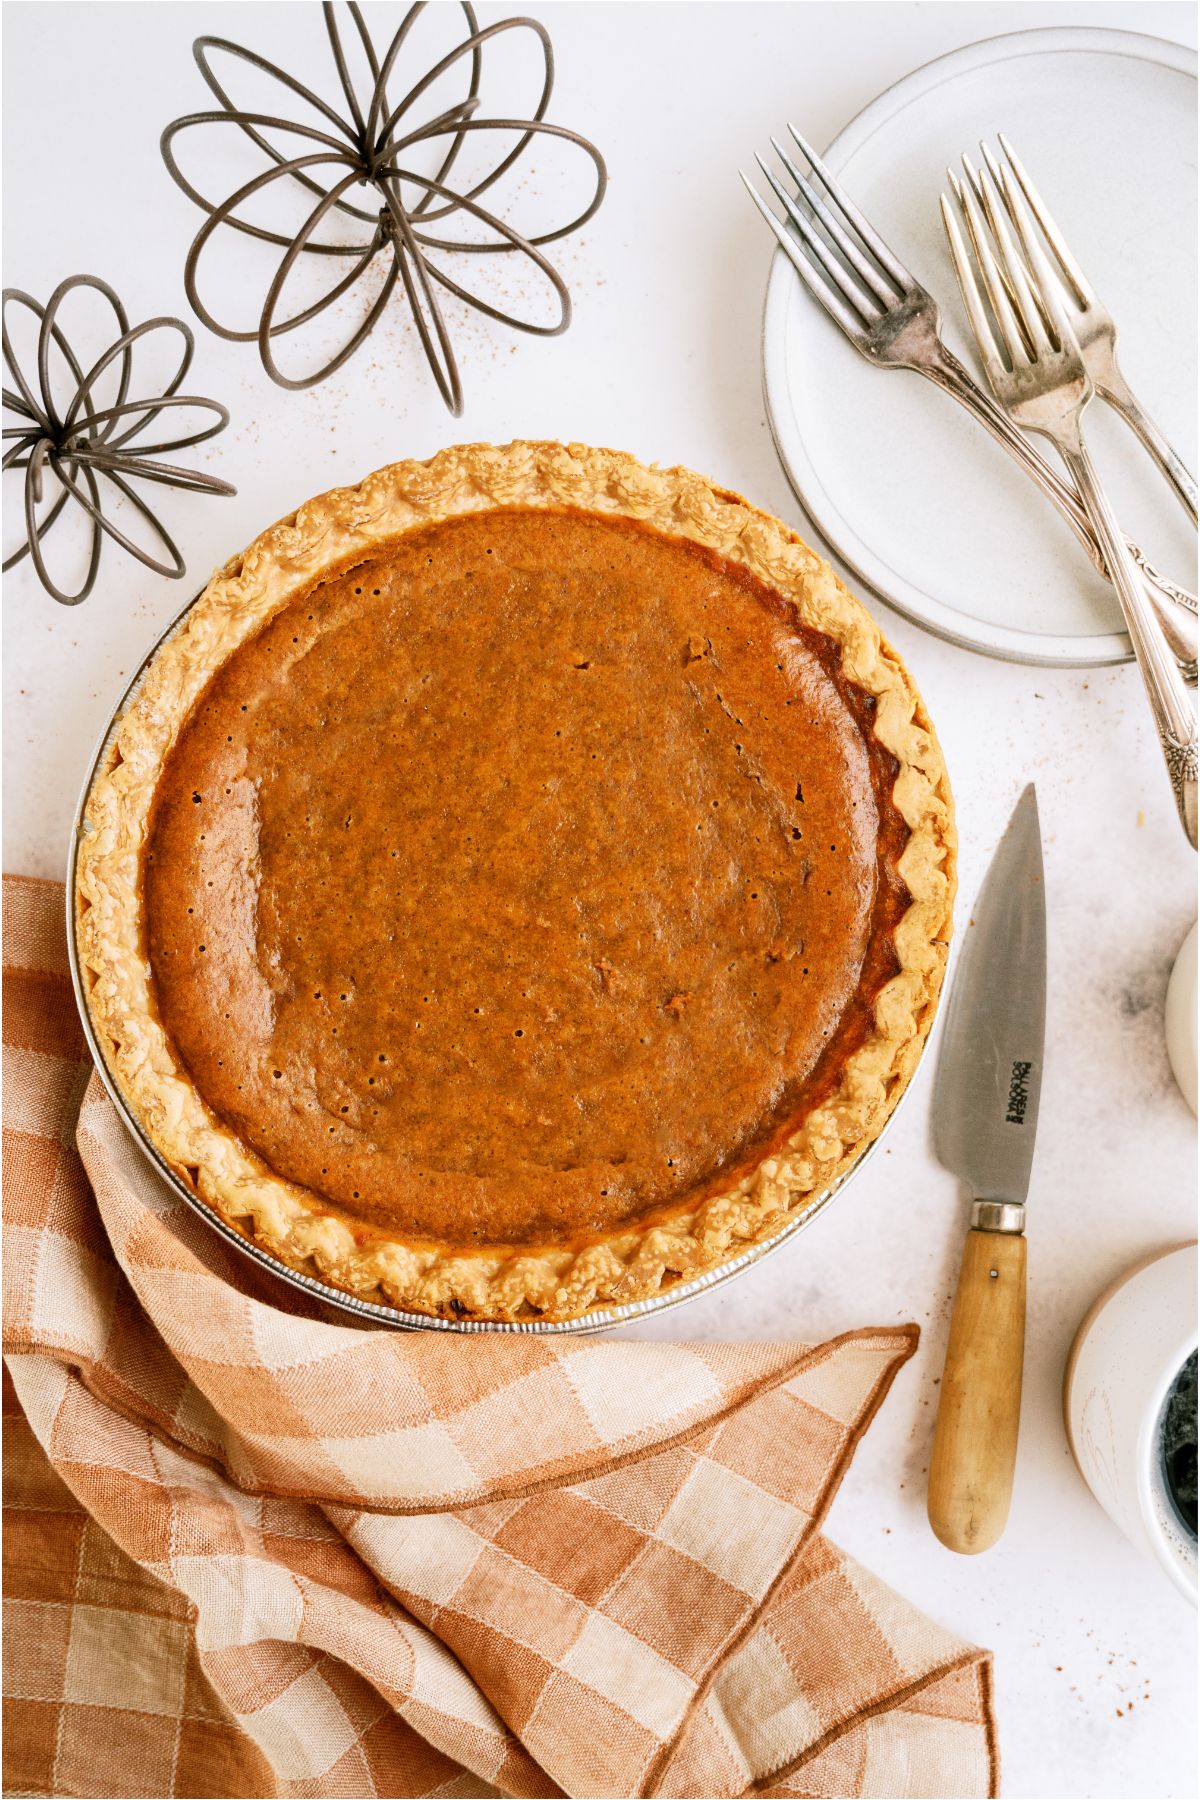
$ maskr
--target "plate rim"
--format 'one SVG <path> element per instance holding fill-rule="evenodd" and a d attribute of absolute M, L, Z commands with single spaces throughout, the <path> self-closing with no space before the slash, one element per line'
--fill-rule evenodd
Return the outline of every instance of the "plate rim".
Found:
<path fill-rule="evenodd" d="M 778 459 L 798 504 L 825 548 L 874 595 L 910 622 L 959 647 L 1002 660 L 1044 667 L 1087 668 L 1130 662 L 1134 655 L 1127 631 L 1068 635 L 1034 632 L 971 620 L 970 616 L 894 576 L 856 533 L 848 550 L 815 509 L 825 490 L 800 433 L 784 421 L 784 401 L 789 399 L 786 371 L 786 315 L 795 291 L 795 273 L 781 249 L 776 249 L 769 266 L 762 312 L 762 386 L 765 411 Z M 1197 79 L 1197 51 L 1175 41 L 1129 30 L 1096 26 L 1052 26 L 998 34 L 947 51 L 914 68 L 874 96 L 845 123 L 823 153 L 836 173 L 879 129 L 915 101 L 964 71 L 1019 56 L 1077 50 L 1147 61 Z M 836 521 L 847 524 L 844 513 L 836 510 Z"/>

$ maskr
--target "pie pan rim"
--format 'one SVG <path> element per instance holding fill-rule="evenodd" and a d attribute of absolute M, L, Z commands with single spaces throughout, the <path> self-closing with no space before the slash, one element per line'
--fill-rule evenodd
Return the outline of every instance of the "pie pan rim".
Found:
<path fill-rule="evenodd" d="M 809 1222 L 858 1165 L 888 1121 L 911 1079 L 928 1038 L 944 973 L 953 897 L 955 849 L 952 808 L 943 759 L 910 676 L 883 640 L 869 614 L 847 593 L 831 570 L 786 527 L 732 493 L 687 470 L 649 468 L 620 453 L 572 445 L 518 443 L 497 449 L 487 445 L 457 446 L 427 461 L 390 465 L 356 487 L 321 496 L 261 535 L 243 556 L 233 558 L 168 627 L 135 674 L 104 735 L 85 784 L 72 843 L 68 886 L 69 944 L 79 1006 L 103 1076 L 140 1143 L 179 1194 L 225 1235 L 269 1268 L 341 1307 L 394 1324 L 432 1325 L 461 1330 L 499 1328 L 522 1330 L 597 1329 L 685 1299 L 736 1273 Z M 273 568 L 297 565 L 296 541 L 304 554 L 325 541 L 331 519 L 359 525 L 365 512 L 368 532 L 376 517 L 369 509 L 399 489 L 410 515 L 406 524 L 376 533 L 375 541 L 469 510 L 501 509 L 508 505 L 580 505 L 584 510 L 645 517 L 648 524 L 659 524 L 654 508 L 671 507 L 677 534 L 720 549 L 721 533 L 729 534 L 733 556 L 792 598 L 803 595 L 802 619 L 838 638 L 846 661 L 855 656 L 873 671 L 869 678 L 849 670 L 847 678 L 882 700 L 897 699 L 888 729 L 904 737 L 897 786 L 908 776 L 910 787 L 929 791 L 915 803 L 926 863 L 921 877 L 928 885 L 924 898 L 907 882 L 914 897 L 900 924 L 903 928 L 923 907 L 929 944 L 915 933 L 923 959 L 907 1026 L 878 1028 L 866 1047 L 882 1044 L 902 1057 L 896 1068 L 884 1067 L 880 1105 L 863 1110 L 863 1125 L 824 1171 L 829 1176 L 797 1188 L 785 1157 L 781 1180 L 788 1186 L 785 1203 L 769 1192 L 767 1210 L 750 1217 L 750 1229 L 741 1230 L 742 1214 L 734 1206 L 734 1229 L 714 1248 L 687 1234 L 693 1219 L 685 1215 L 683 1238 L 676 1241 L 654 1220 L 639 1230 L 629 1261 L 631 1280 L 609 1274 L 575 1283 L 575 1303 L 550 1261 L 571 1257 L 570 1272 L 588 1253 L 560 1248 L 534 1252 L 532 1260 L 543 1258 L 534 1275 L 559 1282 L 549 1304 L 532 1317 L 509 1296 L 489 1301 L 491 1276 L 485 1274 L 482 1307 L 478 1283 L 464 1306 L 452 1287 L 464 1267 L 486 1269 L 486 1254 L 436 1252 L 431 1261 L 451 1272 L 449 1290 L 434 1303 L 405 1304 L 384 1282 L 368 1283 L 357 1293 L 336 1276 L 329 1283 L 319 1278 L 342 1266 L 327 1247 L 344 1256 L 335 1236 L 342 1223 L 310 1206 L 267 1215 L 283 1219 L 283 1237 L 249 1206 L 228 1206 L 228 1187 L 208 1181 L 208 1192 L 194 1193 L 180 1169 L 198 1165 L 182 1155 L 176 1164 L 126 1089 L 113 1044 L 112 1013 L 107 994 L 98 1019 L 88 993 L 95 993 L 98 957 L 95 905 L 81 931 L 81 863 L 92 876 L 105 862 L 88 813 L 98 793 L 121 785 L 113 782 L 114 747 L 121 731 L 146 699 L 144 683 L 163 651 L 187 633 L 207 597 L 214 596 L 199 627 L 207 626 L 224 590 L 237 589 L 246 566 L 267 565 L 267 619 L 301 591 L 305 575 L 282 578 L 278 591 L 272 588 Z M 517 1250 L 495 1265 L 503 1270 L 513 1263 L 530 1264 L 531 1257 Z M 271 1188 L 308 1195 L 266 1171 Z M 333 1240 L 310 1228 L 311 1221 L 336 1228 Z M 774 1176 L 763 1174 L 766 1164 L 754 1173 L 760 1192 Z M 479 484 L 464 504 L 457 504 L 459 489 Z M 389 1244 L 410 1259 L 426 1250 Z M 238 1216 L 255 1220 L 250 1234 L 238 1228 Z M 682 1244 L 685 1261 L 677 1273 L 672 1260 Z M 770 570 L 782 555 L 787 579 Z M 914 972 L 902 955 L 899 981 Z M 642 1254 L 655 1233 L 661 1234 L 648 1259 Z M 210 1163 L 198 1159 L 201 1176 L 208 1180 Z M 629 499 L 630 494 L 653 516 L 638 512 Z M 852 1128 L 859 1122 L 852 1107 L 845 1106 Z M 293 1219 L 298 1227 L 295 1246 L 288 1235 Z M 249 627 L 224 653 L 229 655 L 249 632 Z M 687 1245 L 698 1245 L 689 1269 Z M 123 1037 L 128 1009 L 118 1016 Z M 137 857 L 125 845 L 125 864 Z M 99 956 L 99 974 L 106 974 L 104 955 Z M 883 739 L 882 705 L 877 734 Z M 208 667 L 209 676 L 223 658 Z M 841 1150 L 839 1122 L 835 1136 Z M 727 1198 L 741 1203 L 737 1192 Z"/>

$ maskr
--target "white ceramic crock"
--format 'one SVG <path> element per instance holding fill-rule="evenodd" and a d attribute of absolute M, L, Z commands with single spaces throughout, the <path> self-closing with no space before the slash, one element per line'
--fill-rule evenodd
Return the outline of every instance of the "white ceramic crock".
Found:
<path fill-rule="evenodd" d="M 1197 1109 L 1197 927 L 1194 923 L 1177 956 L 1167 990 L 1165 1009 L 1165 1029 L 1168 1054 L 1172 1069 L 1182 1094 L 1194 1113 Z"/>
<path fill-rule="evenodd" d="M 1124 1273 L 1095 1303 L 1080 1327 L 1069 1354 L 1064 1385 L 1064 1412 L 1068 1437 L 1078 1468 L 1097 1499 L 1131 1543 L 1158 1562 L 1179 1592 L 1197 1604 L 1197 1543 L 1181 1522 L 1165 1485 L 1160 1443 L 1163 1410 L 1175 1377 L 1197 1346 L 1197 1288 L 1195 1243 L 1154 1254 Z"/>

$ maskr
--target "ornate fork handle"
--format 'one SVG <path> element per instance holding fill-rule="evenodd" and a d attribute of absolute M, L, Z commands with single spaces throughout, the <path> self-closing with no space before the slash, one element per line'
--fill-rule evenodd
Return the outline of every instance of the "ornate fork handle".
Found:
<path fill-rule="evenodd" d="M 1005 412 L 981 389 L 964 365 L 938 338 L 931 355 L 926 345 L 921 362 L 912 364 L 964 406 L 1011 453 L 1065 518 L 1099 573 L 1116 586 L 1094 527 L 1076 492 L 1059 477 L 1024 433 L 1014 426 Z M 1165 578 L 1148 560 L 1137 545 L 1125 539 L 1130 556 L 1142 574 L 1144 591 L 1186 682 L 1194 686 L 1197 680 L 1197 597 Z"/>
<path fill-rule="evenodd" d="M 1049 433 L 1062 454 L 1107 554 L 1153 714 L 1181 821 L 1192 848 L 1197 848 L 1197 728 L 1195 716 L 1181 688 L 1178 673 L 1153 627 L 1144 599 L 1144 587 L 1131 554 L 1127 551 L 1114 514 L 1082 439 L 1077 412 L 1072 419 Z"/>
<path fill-rule="evenodd" d="M 1196 617 L 1198 606 L 1197 597 L 1168 579 L 1146 558 L 1144 553 L 1130 539 L 1124 539 L 1132 557 L 1146 579 L 1156 587 L 1179 608 L 1184 608 Z"/>

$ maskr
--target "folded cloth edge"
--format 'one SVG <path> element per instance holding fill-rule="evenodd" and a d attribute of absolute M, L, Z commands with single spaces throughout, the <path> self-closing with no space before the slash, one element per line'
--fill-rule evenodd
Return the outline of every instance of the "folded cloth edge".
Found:
<path fill-rule="evenodd" d="M 769 1610 L 772 1600 L 815 1542 L 819 1554 L 824 1543 L 816 1534 L 840 1485 L 857 1444 L 879 1408 L 899 1370 L 915 1351 L 919 1334 L 915 1324 L 896 1327 L 870 1327 L 842 1334 L 822 1345 L 771 1346 L 775 1353 L 795 1349 L 796 1354 L 759 1379 L 752 1379 L 731 1398 L 727 1386 L 709 1412 L 702 1409 L 674 1431 L 664 1431 L 661 1437 L 640 1440 L 626 1452 L 616 1451 L 611 1443 L 594 1448 L 590 1461 L 576 1457 L 561 1472 L 547 1472 L 535 1481 L 492 1485 L 453 1495 L 442 1491 L 429 1505 L 399 1504 L 360 1490 L 349 1496 L 331 1492 L 315 1496 L 317 1506 L 333 1509 L 339 1506 L 390 1516 L 399 1524 L 405 1519 L 416 1521 L 443 1514 L 469 1512 L 492 1501 L 522 1505 L 530 1498 L 592 1481 L 601 1469 L 605 1478 L 653 1457 L 670 1458 L 672 1454 L 698 1444 L 697 1454 L 703 1457 L 728 1426 L 732 1430 L 740 1413 L 753 1411 L 755 1401 L 768 1403 L 768 1421 L 775 1419 L 770 1407 L 782 1404 L 776 1392 L 854 1345 L 874 1344 L 877 1351 L 891 1350 L 882 1366 L 868 1358 L 866 1367 L 876 1369 L 871 1385 L 861 1382 L 853 1408 L 844 1418 L 844 1430 L 832 1461 L 822 1461 L 819 1481 L 805 1489 L 805 1501 L 788 1495 L 804 1520 L 801 1532 L 767 1588 L 743 1618 L 735 1635 L 723 1642 L 677 1727 L 662 1740 L 650 1766 L 639 1775 L 637 1786 L 624 1791 L 650 1793 L 670 1791 L 664 1787 L 675 1751 L 686 1735 L 688 1727 L 722 1669 L 752 1635 Z M 279 1497 L 312 1501 L 314 1497 L 307 1485 L 276 1485 L 251 1478 L 250 1471 L 234 1470 L 226 1456 L 204 1454 L 182 1441 L 169 1414 L 148 1412 L 123 1400 L 119 1380 L 110 1378 L 105 1362 L 40 1338 L 32 1320 L 49 1317 L 45 1309 L 34 1306 L 28 1326 L 17 1325 L 8 1334 L 8 1346 L 16 1356 L 57 1363 L 73 1375 L 97 1404 L 188 1461 L 207 1468 L 243 1495 L 262 1498 Z M 875 1713 L 889 1711 L 960 1667 L 972 1666 L 977 1670 L 982 1702 L 977 1723 L 983 1727 L 987 1745 L 988 1791 L 995 1793 L 998 1779 L 994 1711 L 991 1699 L 991 1660 L 989 1654 L 964 1648 L 961 1654 L 914 1680 L 883 1694 L 875 1705 L 856 1712 L 806 1746 L 800 1755 L 765 1774 L 760 1769 L 749 1786 L 720 1791 L 765 1792 L 826 1751 L 830 1745 Z M 121 1252 L 122 1238 L 109 1231 L 102 1249 L 117 1288 L 124 1290 L 121 1306 L 140 1314 L 143 1306 Z M 47 976 L 55 975 L 70 1002 L 65 980 L 65 959 L 60 958 L 48 920 L 43 916 L 35 966 Z M 28 895 L 30 921 L 37 925 L 36 914 L 48 914 L 57 896 L 60 903 L 57 910 L 58 932 L 62 929 L 61 889 L 52 883 L 43 883 L 40 896 Z M 139 1185 L 153 1179 L 105 1096 L 102 1101 L 123 1149 L 138 1164 Z M 648 1363 L 656 1354 L 680 1352 L 686 1347 L 623 1343 L 622 1350 L 643 1354 Z M 195 1372 L 156 1331 L 155 1336 L 167 1361 L 178 1365 L 182 1374 L 193 1381 Z M 61 1111 L 58 1124 L 66 1129 L 58 1141 L 70 1145 L 69 1155 L 73 1156 L 71 1120 Z M 64 1460 L 52 1455 L 53 1465 L 61 1471 L 73 1461 L 66 1440 L 59 1443 L 59 1450 L 67 1452 Z M 165 1217 L 152 1218 L 159 1209 L 152 1205 L 146 1209 L 156 1228 L 171 1227 Z M 129 1372 L 128 1350 L 123 1365 L 118 1357 L 114 1376 Z M 217 1271 L 210 1267 L 199 1270 L 210 1287 Z M 197 1234 L 204 1235 L 202 1224 L 189 1214 L 189 1221 Z M 408 1334 L 387 1333 L 388 1337 L 402 1338 L 412 1346 L 414 1339 Z M 476 1671 L 464 1664 L 464 1673 L 474 1680 Z M 568 1340 L 568 1345 L 588 1344 L 586 1340 Z M 94 1151 L 103 1155 L 104 1146 L 97 1141 Z M 407 1600 L 402 1593 L 395 1596 L 404 1607 Z M 10 899 L 9 882 L 5 882 L 5 899 Z M 78 1106 L 79 1086 L 72 1089 Z M 764 1364 L 751 1361 L 756 1372 Z M 136 1194 L 129 1196 L 136 1212 Z M 151 1312 L 145 1323 L 155 1324 Z M 299 1326 L 304 1322 L 297 1318 L 290 1323 Z M 605 1345 L 590 1344 L 602 1352 Z M 699 1353 L 705 1346 L 689 1347 Z M 87 1198 L 95 1200 L 95 1187 Z M 116 1265 L 110 1261 L 116 1249 Z M 707 1347 L 719 1355 L 719 1347 Z"/>

